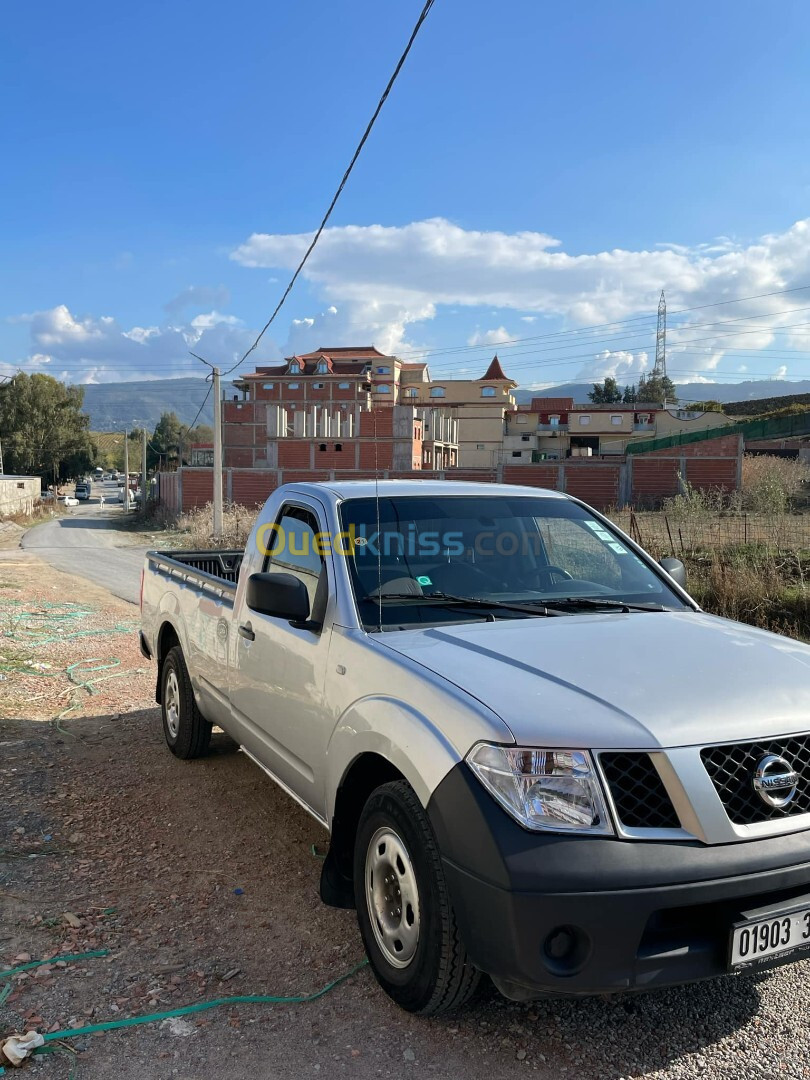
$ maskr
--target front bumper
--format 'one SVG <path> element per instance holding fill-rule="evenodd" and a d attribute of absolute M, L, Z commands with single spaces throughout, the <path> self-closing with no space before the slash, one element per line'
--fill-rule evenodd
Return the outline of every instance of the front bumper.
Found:
<path fill-rule="evenodd" d="M 726 974 L 731 925 L 755 909 L 795 906 L 797 898 L 806 896 L 810 907 L 810 832 L 710 847 L 697 842 L 659 842 L 527 832 L 509 817 L 463 764 L 457 765 L 433 793 L 428 810 L 438 841 L 459 928 L 473 963 L 490 975 L 508 996 L 520 997 L 539 992 L 579 995 L 666 986 Z M 761 960 L 758 971 L 808 955 L 804 948 L 789 954 Z"/>

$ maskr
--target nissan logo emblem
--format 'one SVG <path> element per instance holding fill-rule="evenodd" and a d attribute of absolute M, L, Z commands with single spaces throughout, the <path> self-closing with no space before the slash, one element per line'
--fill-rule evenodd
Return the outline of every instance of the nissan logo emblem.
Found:
<path fill-rule="evenodd" d="M 763 757 L 756 766 L 753 777 L 753 788 L 767 806 L 773 808 L 783 808 L 792 800 L 797 790 L 799 778 L 798 774 L 784 758 L 771 754 Z"/>

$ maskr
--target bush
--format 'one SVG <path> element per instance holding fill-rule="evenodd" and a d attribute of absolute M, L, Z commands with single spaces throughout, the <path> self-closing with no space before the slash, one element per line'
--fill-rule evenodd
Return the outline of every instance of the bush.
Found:
<path fill-rule="evenodd" d="M 782 514 L 792 509 L 810 479 L 810 470 L 804 462 L 796 460 L 766 455 L 746 455 L 743 461 L 739 509 L 766 514 Z"/>
<path fill-rule="evenodd" d="M 189 547 L 193 549 L 222 548 L 243 548 L 246 544 L 259 510 L 258 507 L 249 508 L 236 504 L 227 505 L 223 509 L 223 535 L 215 539 L 213 532 L 213 505 L 209 503 L 204 506 L 193 509 L 180 515 L 177 520 L 176 528 L 187 537 Z"/>

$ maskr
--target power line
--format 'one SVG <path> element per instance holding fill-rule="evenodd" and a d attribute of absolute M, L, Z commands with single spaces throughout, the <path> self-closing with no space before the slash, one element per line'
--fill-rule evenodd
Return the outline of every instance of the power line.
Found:
<path fill-rule="evenodd" d="M 366 142 L 404 64 L 417 36 L 435 0 L 427 0 L 415 25 L 405 48 L 391 76 L 368 124 L 323 218 L 313 238 L 284 291 L 275 309 L 250 347 L 236 364 L 222 373 L 224 377 L 239 367 L 256 348 L 264 335 L 274 321 L 321 236 Z"/>

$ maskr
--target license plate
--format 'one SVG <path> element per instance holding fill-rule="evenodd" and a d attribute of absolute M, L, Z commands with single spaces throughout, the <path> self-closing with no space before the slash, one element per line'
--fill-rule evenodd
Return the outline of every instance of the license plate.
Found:
<path fill-rule="evenodd" d="M 734 967 L 755 962 L 762 958 L 776 955 L 790 951 L 800 946 L 810 946 L 810 907 L 805 907 L 781 915 L 747 921 L 736 924 L 732 931 L 730 967 Z"/>

